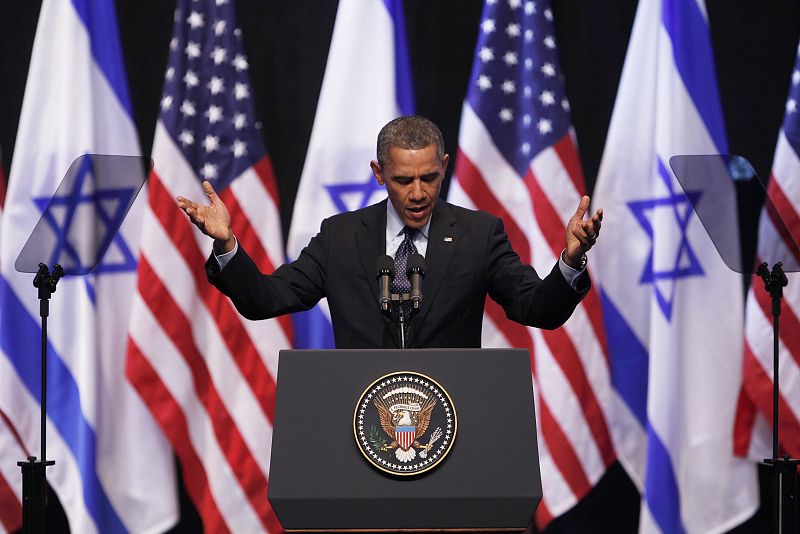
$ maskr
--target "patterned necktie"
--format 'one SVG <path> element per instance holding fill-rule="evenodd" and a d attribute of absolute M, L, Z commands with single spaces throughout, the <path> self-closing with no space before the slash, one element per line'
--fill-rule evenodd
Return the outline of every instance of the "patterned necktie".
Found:
<path fill-rule="evenodd" d="M 395 275 L 391 285 L 391 292 L 399 294 L 410 293 L 411 289 L 411 284 L 406 272 L 408 259 L 411 254 L 417 253 L 417 250 L 413 242 L 413 238 L 417 230 L 407 226 L 403 228 L 404 238 L 399 246 L 395 255 Z M 408 318 L 411 308 L 411 301 L 406 301 L 401 304 L 405 317 Z"/>

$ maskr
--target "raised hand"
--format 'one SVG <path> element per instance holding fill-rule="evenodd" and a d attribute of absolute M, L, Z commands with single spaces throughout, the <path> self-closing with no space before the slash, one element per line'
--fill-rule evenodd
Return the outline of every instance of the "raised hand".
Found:
<path fill-rule="evenodd" d="M 192 222 L 206 235 L 214 239 L 214 248 L 216 253 L 224 253 L 234 249 L 235 241 L 230 225 L 230 214 L 224 204 L 208 181 L 203 181 L 202 185 L 205 193 L 211 204 L 203 205 L 181 196 L 177 196 L 177 204 L 188 216 Z"/>
<path fill-rule="evenodd" d="M 603 215 L 603 210 L 599 209 L 590 219 L 584 219 L 590 204 L 590 200 L 588 196 L 583 196 L 575 213 L 568 222 L 566 229 L 566 249 L 564 255 L 564 261 L 569 265 L 576 268 L 581 266 L 583 255 L 593 247 L 598 237 L 601 226 Z"/>

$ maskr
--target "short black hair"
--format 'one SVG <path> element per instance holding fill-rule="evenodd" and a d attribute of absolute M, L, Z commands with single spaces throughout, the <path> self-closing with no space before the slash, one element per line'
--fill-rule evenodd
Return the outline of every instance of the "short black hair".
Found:
<path fill-rule="evenodd" d="M 381 129 L 377 141 L 377 162 L 383 167 L 391 148 L 395 147 L 408 150 L 419 150 L 434 144 L 440 159 L 444 157 L 444 145 L 442 133 L 436 124 L 423 116 L 402 116 L 392 120 Z"/>

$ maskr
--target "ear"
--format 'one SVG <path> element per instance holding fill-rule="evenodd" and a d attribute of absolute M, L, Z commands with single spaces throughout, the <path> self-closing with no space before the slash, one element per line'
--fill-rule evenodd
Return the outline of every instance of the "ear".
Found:
<path fill-rule="evenodd" d="M 443 174 L 446 174 L 449 162 L 449 154 L 444 154 L 442 160 Z"/>
<path fill-rule="evenodd" d="M 370 163 L 370 166 L 377 181 L 379 185 L 384 186 L 385 182 L 382 172 L 382 168 L 376 160 L 372 160 Z"/>

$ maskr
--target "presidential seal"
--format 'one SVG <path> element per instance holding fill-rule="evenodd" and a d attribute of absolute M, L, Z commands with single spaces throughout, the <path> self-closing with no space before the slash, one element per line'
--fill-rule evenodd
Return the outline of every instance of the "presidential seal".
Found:
<path fill-rule="evenodd" d="M 367 387 L 357 402 L 354 417 L 354 431 L 359 450 L 372 465 L 385 472 L 396 475 L 416 475 L 434 468 L 446 457 L 452 447 L 457 432 L 457 420 L 455 408 L 447 392 L 436 381 L 419 373 L 407 371 L 392 373 L 378 379 Z"/>

